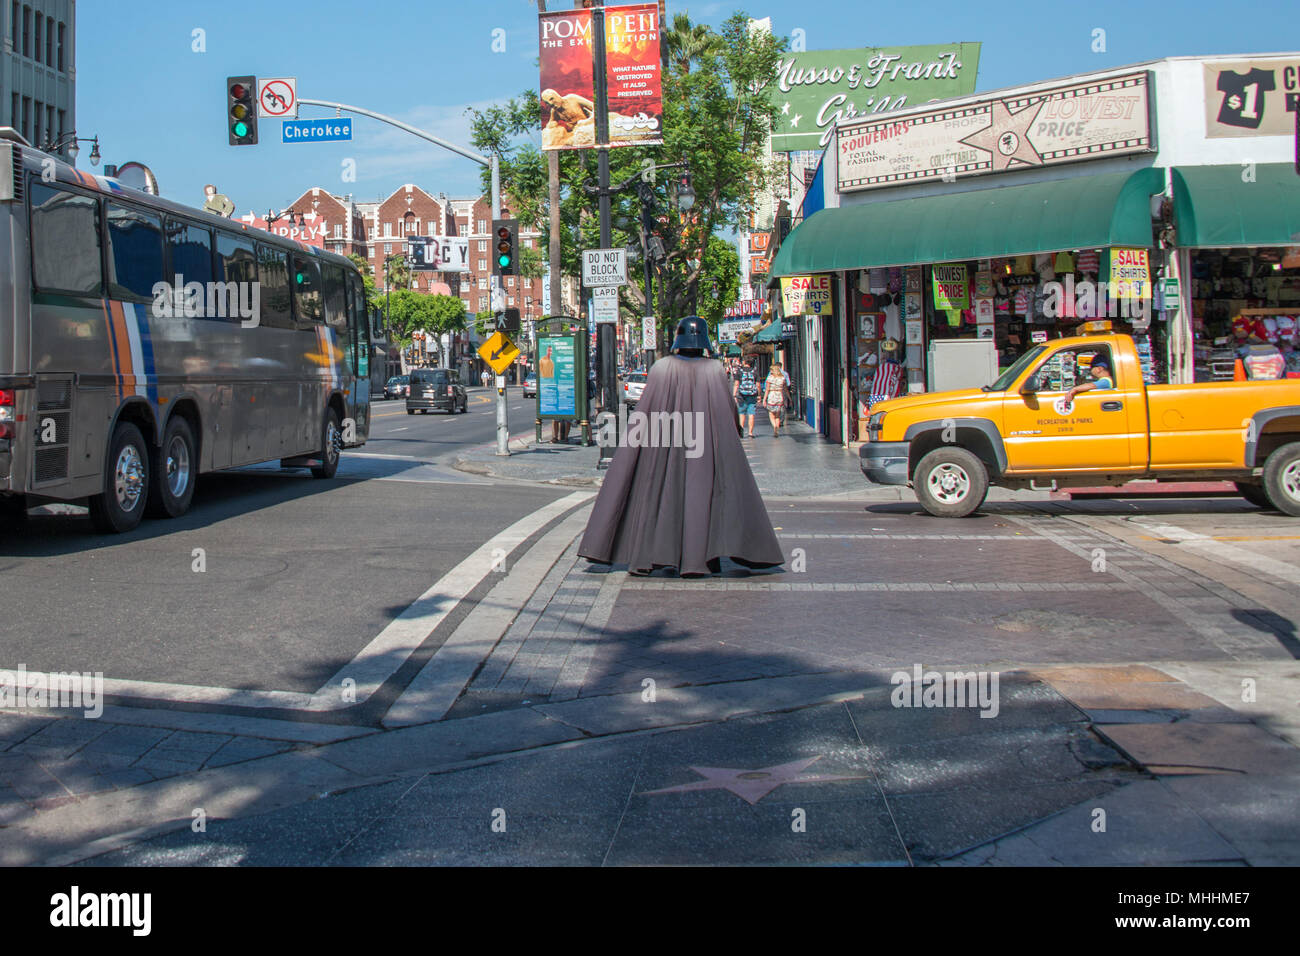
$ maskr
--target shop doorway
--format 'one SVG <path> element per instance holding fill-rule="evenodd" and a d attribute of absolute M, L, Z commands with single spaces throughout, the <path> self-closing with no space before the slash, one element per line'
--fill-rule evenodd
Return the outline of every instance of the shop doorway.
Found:
<path fill-rule="evenodd" d="M 823 317 L 823 332 L 822 345 L 825 412 L 823 420 L 823 432 L 830 441 L 840 444 L 843 440 L 842 423 L 842 388 L 843 364 L 841 360 L 841 321 L 837 316 Z"/>

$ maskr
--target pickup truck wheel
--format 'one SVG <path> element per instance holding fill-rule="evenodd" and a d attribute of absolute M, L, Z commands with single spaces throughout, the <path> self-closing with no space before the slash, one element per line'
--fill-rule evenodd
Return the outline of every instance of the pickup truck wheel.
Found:
<path fill-rule="evenodd" d="M 988 474 L 983 462 L 971 452 L 959 447 L 943 447 L 930 452 L 920 460 L 913 475 L 913 486 L 918 501 L 928 513 L 941 517 L 964 517 L 972 513 L 984 502 L 988 488 Z"/>
<path fill-rule="evenodd" d="M 1248 482 L 1235 482 L 1236 487 L 1241 496 L 1251 504 L 1263 509 L 1274 509 L 1273 504 L 1269 499 L 1262 485 Z"/>
<path fill-rule="evenodd" d="M 1272 506 L 1288 515 L 1300 517 L 1300 442 L 1293 442 L 1277 448 L 1268 458 L 1263 469 L 1263 488 Z"/>

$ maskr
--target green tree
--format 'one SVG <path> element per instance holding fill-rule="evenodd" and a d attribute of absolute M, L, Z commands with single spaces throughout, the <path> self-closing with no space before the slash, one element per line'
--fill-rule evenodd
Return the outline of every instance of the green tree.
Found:
<path fill-rule="evenodd" d="M 347 256 L 359 270 L 363 278 L 365 293 L 368 301 L 372 303 L 376 301 L 378 293 L 370 263 L 358 254 L 352 253 Z"/>
<path fill-rule="evenodd" d="M 771 76 L 789 41 L 749 29 L 749 16 L 737 12 L 716 32 L 679 13 L 666 40 L 670 64 L 664 75 L 664 144 L 656 147 L 621 147 L 610 151 L 610 181 L 614 185 L 644 177 L 652 189 L 654 232 L 662 242 L 664 256 L 655 273 L 655 313 L 660 319 L 661 336 L 695 305 L 701 308 L 716 294 L 739 286 L 734 257 L 728 258 L 710 242 L 718 231 L 746 229 L 757 197 L 770 187 L 774 172 L 763 153 L 777 110 L 772 101 Z M 541 230 L 549 243 L 546 161 L 539 148 L 541 114 L 538 94 L 531 90 L 481 111 L 470 109 L 474 146 L 498 154 L 506 203 L 521 221 Z M 579 274 L 581 250 L 599 246 L 598 200 L 589 189 L 597 183 L 597 158 L 595 150 L 569 150 L 560 155 L 561 201 L 561 261 L 564 274 Z M 631 187 L 611 197 L 612 245 L 641 247 L 641 200 Z M 676 178 L 648 171 L 649 166 L 677 163 L 688 159 L 696 201 L 688 211 L 678 210 Z M 625 308 L 642 313 L 645 297 L 642 269 L 636 267 L 623 294 Z"/>
<path fill-rule="evenodd" d="M 385 273 L 388 280 L 386 287 L 394 290 L 409 290 L 411 283 L 411 271 L 404 256 L 398 255 L 386 260 L 384 264 Z"/>
<path fill-rule="evenodd" d="M 702 58 L 715 52 L 719 37 L 704 24 L 692 24 L 687 13 L 676 13 L 673 18 L 671 28 L 660 35 L 665 62 L 680 74 L 684 75 L 689 73 L 692 65 Z"/>

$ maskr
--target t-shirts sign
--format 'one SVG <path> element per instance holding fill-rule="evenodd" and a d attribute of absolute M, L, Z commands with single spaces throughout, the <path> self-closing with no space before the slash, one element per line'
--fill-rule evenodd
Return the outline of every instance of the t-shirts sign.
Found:
<path fill-rule="evenodd" d="M 1150 298 L 1151 294 L 1149 251 L 1145 249 L 1114 247 L 1110 251 L 1110 277 L 1111 293 L 1114 298 L 1133 300 Z"/>
<path fill-rule="evenodd" d="M 969 309 L 969 284 L 967 268 L 963 263 L 953 265 L 935 265 L 932 270 L 933 276 L 933 292 L 935 308 L 939 310 Z"/>
<path fill-rule="evenodd" d="M 1294 100 L 1300 97 L 1300 57 L 1263 58 L 1232 62 L 1216 61 L 1204 64 L 1204 82 L 1206 135 L 1210 138 L 1242 137 L 1265 135 L 1287 135 L 1293 133 L 1295 126 Z"/>
<path fill-rule="evenodd" d="M 781 281 L 784 315 L 810 314 L 815 315 L 832 315 L 831 290 L 831 277 L 827 275 L 782 277 Z"/>

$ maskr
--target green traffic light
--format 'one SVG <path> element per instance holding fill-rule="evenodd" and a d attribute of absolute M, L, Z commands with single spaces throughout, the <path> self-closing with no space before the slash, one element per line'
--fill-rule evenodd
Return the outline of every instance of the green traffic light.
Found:
<path fill-rule="evenodd" d="M 511 260 L 508 255 L 502 255 L 498 257 L 498 263 L 500 267 L 505 268 L 509 267 Z"/>
<path fill-rule="evenodd" d="M 240 138 L 245 137 L 248 133 L 248 127 L 243 121 L 237 121 L 232 128 L 235 135 Z"/>

